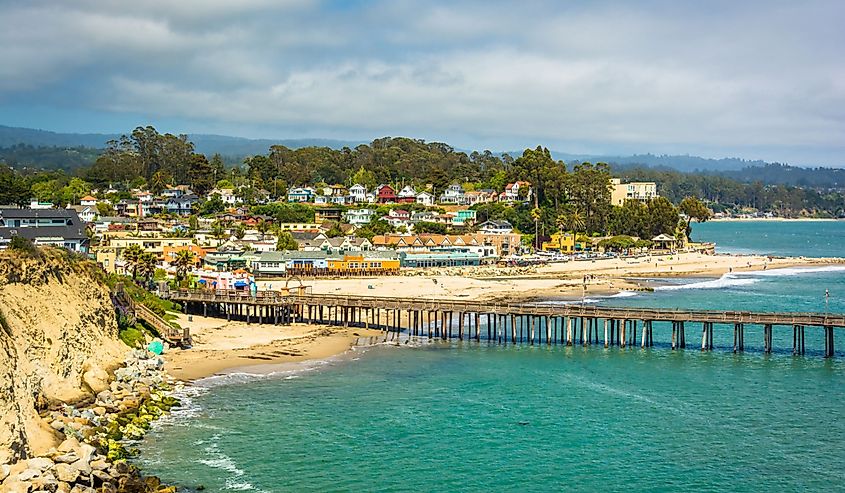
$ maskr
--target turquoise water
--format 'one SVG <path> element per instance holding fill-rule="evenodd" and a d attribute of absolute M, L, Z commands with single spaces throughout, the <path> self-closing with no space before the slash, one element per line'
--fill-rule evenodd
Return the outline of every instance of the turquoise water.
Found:
<path fill-rule="evenodd" d="M 800 221 L 750 221 L 719 221 L 700 224 L 693 223 L 693 239 L 697 241 L 708 241 L 717 243 L 717 252 L 742 253 L 753 253 L 788 256 L 829 257 L 842 256 L 845 249 L 845 221 L 840 220 Z"/>
<path fill-rule="evenodd" d="M 821 332 L 807 328 L 807 357 L 791 357 L 791 330 L 775 327 L 773 355 L 762 354 L 762 332 L 750 326 L 746 333 L 746 354 L 732 354 L 732 333 L 717 325 L 714 352 L 699 352 L 700 327 L 687 327 L 687 351 L 668 350 L 669 328 L 656 325 L 654 349 L 547 346 L 501 346 L 485 342 L 449 343 L 358 350 L 347 357 L 304 370 L 285 369 L 269 376 L 234 375 L 206 380 L 186 392 L 186 409 L 159 426 L 141 445 L 141 465 L 166 480 L 190 489 L 202 484 L 206 491 L 622 491 L 845 491 L 845 355 L 842 331 L 837 332 L 837 358 L 823 360 Z M 741 276 L 674 281 L 654 293 L 593 301 L 616 305 L 823 311 L 823 289 L 832 291 L 827 310 L 845 313 L 845 270 L 794 270 Z M 753 249 L 757 240 L 730 234 L 722 223 L 700 225 L 695 234 L 727 237 L 726 248 Z M 768 234 L 779 236 L 780 223 L 768 223 Z M 774 254 L 792 247 L 768 243 Z M 825 244 L 808 248 L 819 253 L 833 250 Z"/>

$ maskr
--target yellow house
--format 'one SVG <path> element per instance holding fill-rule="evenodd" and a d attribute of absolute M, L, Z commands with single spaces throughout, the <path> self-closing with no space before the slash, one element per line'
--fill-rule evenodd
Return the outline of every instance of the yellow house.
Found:
<path fill-rule="evenodd" d="M 553 251 L 563 253 L 574 253 L 576 250 L 576 236 L 572 233 L 554 233 L 551 237 L 550 241 L 542 243 L 542 251 Z M 582 250 L 584 245 L 580 245 Z"/>

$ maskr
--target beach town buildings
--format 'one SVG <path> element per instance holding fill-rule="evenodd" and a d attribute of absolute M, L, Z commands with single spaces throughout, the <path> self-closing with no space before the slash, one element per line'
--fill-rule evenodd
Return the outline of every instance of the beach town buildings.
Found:
<path fill-rule="evenodd" d="M 397 195 L 396 203 L 415 203 L 417 199 L 418 192 L 413 187 L 407 184 Z"/>
<path fill-rule="evenodd" d="M 308 187 L 296 187 L 290 189 L 287 194 L 287 201 L 295 203 L 297 202 L 302 203 L 310 202 L 314 199 L 315 195 L 315 189 Z"/>
<path fill-rule="evenodd" d="M 98 202 L 97 198 L 90 195 L 86 195 L 80 199 L 80 205 L 85 206 L 90 206 L 94 207 L 96 206 Z"/>
<path fill-rule="evenodd" d="M 86 223 L 91 223 L 95 221 L 98 215 L 98 212 L 96 206 L 86 205 L 72 205 L 67 208 L 74 210 L 82 221 Z"/>
<path fill-rule="evenodd" d="M 503 235 L 512 234 L 514 228 L 513 227 L 510 222 L 503 220 L 488 220 L 478 225 L 477 229 L 480 233 L 489 234 L 501 234 Z"/>
<path fill-rule="evenodd" d="M 344 216 L 346 222 L 353 225 L 358 226 L 369 224 L 373 219 L 375 215 L 375 210 L 366 208 L 359 209 L 353 209 L 347 210 Z"/>
<path fill-rule="evenodd" d="M 499 200 L 503 202 L 513 203 L 525 200 L 530 200 L 532 196 L 533 191 L 529 182 L 525 181 L 517 181 L 512 183 L 507 184 L 504 191 L 499 197 Z M 520 198 L 520 194 L 524 195 L 524 199 Z M 524 189 L 524 193 L 520 191 Z"/>
<path fill-rule="evenodd" d="M 389 185 L 380 185 L 376 190 L 376 202 L 382 204 L 391 203 L 395 203 L 398 197 L 397 196 L 394 189 Z"/>
<path fill-rule="evenodd" d="M 611 204 L 617 206 L 622 206 L 627 200 L 634 200 L 642 202 L 647 202 L 658 197 L 656 183 L 654 182 L 637 182 L 623 183 L 616 177 L 611 180 Z"/>
<path fill-rule="evenodd" d="M 434 195 L 426 191 L 421 191 L 423 192 L 418 193 L 416 197 L 416 203 L 426 206 L 433 206 L 435 201 Z"/>
<path fill-rule="evenodd" d="M 5 248 L 13 237 L 17 236 L 27 239 L 40 246 L 45 245 L 62 247 L 75 252 L 88 253 L 89 241 L 84 223 L 73 209 L 34 209 L 0 208 L 0 248 Z"/>
<path fill-rule="evenodd" d="M 349 195 L 354 203 L 362 203 L 367 201 L 367 191 L 366 187 L 360 184 L 353 184 L 349 189 Z"/>
<path fill-rule="evenodd" d="M 462 204 L 464 200 L 465 194 L 464 190 L 460 184 L 450 184 L 439 197 L 439 202 L 443 204 Z"/>

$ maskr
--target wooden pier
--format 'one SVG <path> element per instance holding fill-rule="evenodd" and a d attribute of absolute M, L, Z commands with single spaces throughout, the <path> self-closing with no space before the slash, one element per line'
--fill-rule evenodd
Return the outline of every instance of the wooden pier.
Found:
<path fill-rule="evenodd" d="M 762 348 L 765 353 L 773 352 L 773 328 L 793 328 L 793 355 L 803 355 L 805 327 L 823 331 L 824 357 L 834 356 L 834 330 L 845 328 L 845 314 L 658 309 L 654 308 L 618 308 L 577 304 L 512 303 L 446 299 L 430 299 L 319 294 L 260 292 L 255 295 L 237 291 L 180 290 L 161 293 L 163 297 L 182 303 L 188 312 L 264 323 L 285 324 L 294 322 L 330 324 L 382 329 L 397 341 L 400 336 L 468 340 L 485 340 L 503 343 L 551 344 L 653 347 L 653 326 L 655 322 L 671 323 L 671 349 L 687 349 L 686 335 L 693 325 L 701 331 L 701 351 L 714 350 L 713 337 L 716 325 L 733 328 L 733 352 L 745 351 L 745 326 L 763 326 Z"/>

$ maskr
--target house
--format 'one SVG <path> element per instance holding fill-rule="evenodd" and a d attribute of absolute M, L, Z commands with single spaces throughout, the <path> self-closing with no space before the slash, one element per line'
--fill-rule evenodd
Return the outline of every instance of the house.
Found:
<path fill-rule="evenodd" d="M 311 202 L 314 198 L 315 194 L 315 190 L 309 187 L 295 187 L 297 188 L 292 188 L 288 191 L 287 198 L 287 202 Z"/>
<path fill-rule="evenodd" d="M 611 204 L 617 206 L 622 206 L 627 200 L 634 200 L 642 202 L 648 202 L 658 196 L 655 182 L 639 182 L 621 183 L 621 180 L 615 178 L 611 180 Z"/>
<path fill-rule="evenodd" d="M 430 211 L 421 211 L 411 214 L 410 220 L 412 223 L 423 222 L 434 222 L 437 213 Z"/>
<path fill-rule="evenodd" d="M 98 214 L 96 206 L 87 205 L 75 205 L 67 208 L 74 210 L 82 221 L 86 223 L 94 222 Z"/>
<path fill-rule="evenodd" d="M 397 203 L 416 203 L 417 192 L 411 185 L 406 185 L 397 195 Z"/>
<path fill-rule="evenodd" d="M 364 208 L 362 209 L 352 209 L 347 211 L 345 215 L 345 221 L 350 224 L 358 226 L 368 224 L 372 221 L 375 211 L 371 209 Z"/>
<path fill-rule="evenodd" d="M 237 204 L 242 201 L 236 197 L 235 190 L 231 188 L 227 188 L 219 189 L 215 188 L 207 194 L 207 199 L 211 199 L 215 194 L 218 195 L 223 203 L 232 206 Z"/>
<path fill-rule="evenodd" d="M 485 234 L 511 234 L 513 231 L 513 226 L 508 221 L 502 220 L 488 220 L 478 225 L 477 228 L 478 232 Z"/>
<path fill-rule="evenodd" d="M 576 235 L 572 233 L 562 232 L 551 234 L 550 240 L 542 243 L 542 250 L 547 251 L 565 253 L 574 253 L 575 251 L 584 249 L 582 244 L 580 249 L 576 242 Z"/>
<path fill-rule="evenodd" d="M 367 238 L 361 238 L 345 236 L 343 237 L 330 238 L 326 240 L 325 249 L 331 253 L 336 253 L 359 252 L 372 250 L 372 244 Z"/>
<path fill-rule="evenodd" d="M 349 188 L 349 195 L 353 201 L 351 202 L 360 203 L 367 201 L 367 188 L 360 184 L 355 184 Z"/>
<path fill-rule="evenodd" d="M 394 189 L 389 185 L 380 185 L 376 191 L 376 203 L 395 203 L 398 197 L 397 196 Z"/>
<path fill-rule="evenodd" d="M 347 194 L 346 188 L 344 186 L 337 184 L 331 185 L 323 188 L 323 194 L 329 197 L 345 197 Z"/>
<path fill-rule="evenodd" d="M 478 252 L 463 250 L 449 250 L 434 250 L 426 252 L 404 252 L 400 253 L 401 266 L 409 268 L 434 268 L 462 266 L 477 266 L 482 264 L 482 256 Z"/>
<path fill-rule="evenodd" d="M 189 244 L 190 245 L 174 246 L 164 246 L 162 256 L 165 263 L 169 265 L 177 258 L 179 252 L 186 251 L 193 253 L 193 263 L 194 267 L 198 267 L 202 265 L 203 259 L 206 255 L 207 251 L 197 245 Z"/>
<path fill-rule="evenodd" d="M 134 197 L 141 203 L 148 203 L 152 202 L 154 198 L 153 194 L 147 191 L 141 191 L 136 193 L 135 192 Z"/>
<path fill-rule="evenodd" d="M 491 202 L 491 193 L 484 191 L 480 190 L 478 191 L 472 191 L 464 193 L 464 198 L 463 203 L 470 206 L 481 203 Z"/>
<path fill-rule="evenodd" d="M 96 206 L 98 201 L 96 198 L 90 195 L 81 198 L 80 201 L 80 205 L 85 206 Z"/>
<path fill-rule="evenodd" d="M 12 237 L 17 236 L 30 240 L 37 245 L 46 245 L 62 247 L 75 252 L 87 253 L 89 242 L 84 223 L 73 209 L 32 209 L 0 208 L 0 248 L 4 248 L 11 241 Z"/>
<path fill-rule="evenodd" d="M 35 198 L 30 199 L 30 204 L 29 209 L 50 209 L 54 207 L 54 203 L 47 201 L 40 201 Z"/>
<path fill-rule="evenodd" d="M 139 200 L 135 199 L 122 199 L 115 204 L 115 209 L 119 216 L 143 216 L 143 209 L 141 208 Z"/>
<path fill-rule="evenodd" d="M 168 213 L 184 216 L 188 216 L 192 214 L 194 205 L 198 202 L 199 198 L 193 194 L 184 194 L 177 197 L 169 198 L 164 204 L 165 208 Z"/>
<path fill-rule="evenodd" d="M 343 209 L 337 208 L 315 208 L 315 222 L 319 223 L 323 223 L 327 221 L 332 221 L 341 222 L 343 214 Z"/>
<path fill-rule="evenodd" d="M 453 184 L 448 186 L 440 196 L 438 201 L 443 204 L 462 204 L 464 200 L 465 192 L 460 184 Z"/>
<path fill-rule="evenodd" d="M 411 214 L 407 211 L 399 209 L 396 209 L 391 211 L 388 215 L 383 218 L 390 225 L 395 228 L 403 227 L 407 229 L 411 229 L 411 224 L 410 220 Z"/>
<path fill-rule="evenodd" d="M 532 194 L 532 190 L 529 182 L 523 181 L 518 181 L 516 182 L 507 184 L 503 193 L 499 197 L 500 201 L 507 202 L 512 202 L 510 203 L 521 201 L 520 194 L 524 195 L 524 200 L 530 200 Z M 521 190 L 525 190 L 524 192 L 520 192 Z"/>
<path fill-rule="evenodd" d="M 416 199 L 416 203 L 426 206 L 434 206 L 434 195 L 428 192 L 424 191 L 417 194 Z"/>
<path fill-rule="evenodd" d="M 169 189 L 164 190 L 161 194 L 162 197 L 169 198 L 178 198 L 191 192 L 185 187 L 174 187 Z"/>
<path fill-rule="evenodd" d="M 463 210 L 459 210 L 454 213 L 454 217 L 451 223 L 456 226 L 467 226 L 472 225 L 476 220 L 477 214 L 476 210 L 467 209 Z"/>

